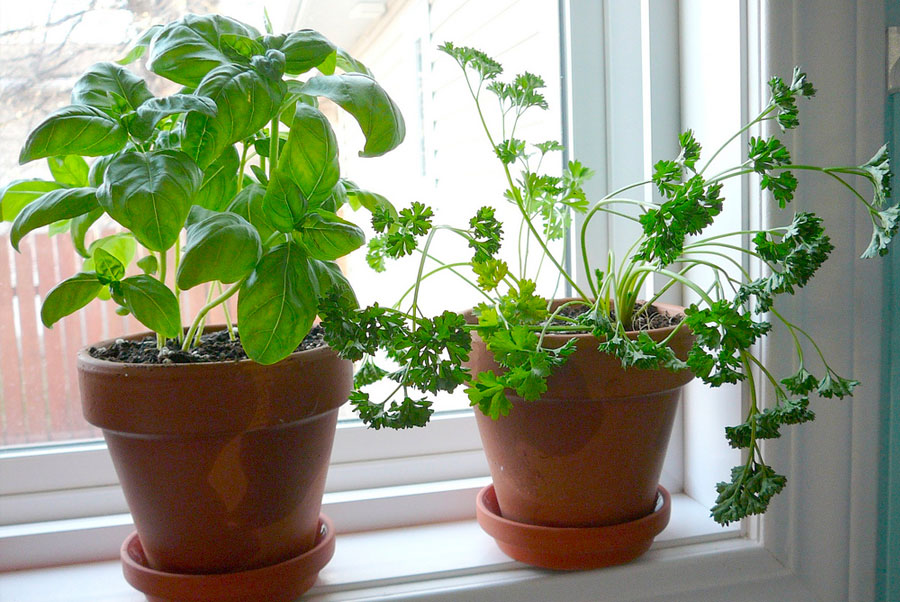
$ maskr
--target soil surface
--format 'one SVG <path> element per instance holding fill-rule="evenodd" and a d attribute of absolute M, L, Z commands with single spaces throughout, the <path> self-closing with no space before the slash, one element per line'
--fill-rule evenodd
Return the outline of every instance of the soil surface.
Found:
<path fill-rule="evenodd" d="M 185 352 L 177 341 L 170 339 L 162 350 L 158 349 L 155 336 L 148 336 L 141 340 L 117 339 L 114 344 L 108 347 L 93 347 L 88 350 L 92 357 L 109 361 L 124 363 L 153 364 L 226 362 L 248 359 L 240 342 L 240 338 L 237 331 L 235 340 L 230 339 L 226 329 L 202 335 L 200 345 Z M 317 323 L 294 351 L 302 351 L 324 346 L 324 329 Z"/>
<path fill-rule="evenodd" d="M 651 305 L 649 309 L 637 316 L 633 321 L 630 330 L 637 331 L 663 328 L 679 324 L 683 320 L 683 315 L 669 315 L 668 313 L 662 312 L 655 306 Z M 560 314 L 570 318 L 574 318 L 589 311 L 590 307 L 583 305 L 572 305 L 563 309 Z M 642 303 L 635 303 L 635 314 L 644 304 Z M 610 318 L 613 323 L 616 319 L 615 310 L 612 310 Z M 556 320 L 554 324 L 567 324 L 567 322 L 560 320 Z"/>

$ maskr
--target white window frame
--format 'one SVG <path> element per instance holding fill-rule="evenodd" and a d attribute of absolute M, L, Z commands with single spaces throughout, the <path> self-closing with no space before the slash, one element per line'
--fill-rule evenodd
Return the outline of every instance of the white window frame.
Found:
<path fill-rule="evenodd" d="M 446 575 L 433 579 L 433 590 L 419 584 L 412 593 L 394 585 L 393 593 L 406 599 L 459 599 L 478 588 L 472 599 L 594 599 L 600 588 L 612 598 L 648 599 L 666 595 L 693 600 L 865 600 L 874 599 L 877 499 L 878 386 L 861 388 L 853 400 L 817 405 L 817 422 L 787 434 L 765 447 L 770 461 L 788 474 L 789 485 L 764 518 L 744 521 L 741 539 L 721 543 L 689 545 L 655 551 L 645 561 L 611 570 L 558 576 L 511 566 L 471 577 Z M 793 141 L 800 155 L 819 156 L 823 135 L 853 141 L 853 148 L 834 147 L 824 160 L 852 163 L 865 161 L 882 138 L 883 95 L 877 93 L 884 81 L 883 6 L 880 0 L 859 0 L 827 14 L 817 10 L 815 21 L 800 13 L 802 3 L 769 3 L 762 0 L 740 0 L 739 42 L 742 55 L 742 111 L 748 112 L 765 101 L 764 75 L 788 70 L 798 56 L 821 87 L 832 86 L 833 93 L 817 102 L 825 107 L 818 113 L 804 111 L 804 130 Z M 786 310 L 793 316 L 805 311 L 827 316 L 828 309 L 817 293 L 850 313 L 849 322 L 820 321 L 809 328 L 839 367 L 865 383 L 880 382 L 880 319 L 880 312 L 881 270 L 876 264 L 860 265 L 855 258 L 870 236 L 865 223 L 843 205 L 826 209 L 815 203 L 815 189 L 794 201 L 800 209 L 808 203 L 824 214 L 832 237 L 840 243 L 820 284 L 799 293 Z M 455 463 L 442 461 L 448 453 L 473 464 L 450 477 L 455 486 L 431 491 L 430 502 L 468 496 L 480 483 L 474 453 L 478 446 L 469 418 L 452 416 L 438 421 L 420 434 L 400 433 L 394 446 L 390 433 L 372 433 L 378 440 L 345 428 L 337 438 L 360 438 L 358 449 L 336 447 L 347 471 L 356 470 L 355 462 L 395 462 L 394 449 L 409 454 L 421 442 L 431 468 L 442 470 Z M 608 47 L 609 15 L 619 0 L 567 0 L 564 4 L 572 38 L 567 57 L 586 74 L 607 73 L 604 50 Z M 7 487 L 9 475 L 27 474 L 58 488 L 70 474 L 62 465 L 42 466 L 37 459 L 9 458 L 0 458 L 0 486 Z M 579 135 L 568 140 L 578 158 L 605 152 L 609 130 L 595 112 L 586 123 L 573 113 Z M 665 0 L 640 0 L 644 27 L 666 27 L 666 20 L 655 19 L 671 4 Z M 702 0 L 681 0 L 677 8 L 682 34 L 704 8 Z M 770 363 L 791 362 L 785 346 L 775 341 L 762 350 Z M 126 522 L 110 528 L 103 546 L 118 546 L 120 532 L 130 528 Z M 575 70 L 570 95 L 574 111 L 584 93 Z M 767 224 L 769 216 L 761 209 L 745 216 L 753 224 Z M 79 452 L 90 462 L 103 463 L 96 448 Z M 109 486 L 108 477 L 91 472 L 96 487 Z M 0 536 L 0 558 L 10 558 L 16 547 L 7 548 Z M 829 35 L 808 35 L 811 22 Z M 754 207 L 762 207 L 757 194 L 747 190 Z M 378 497 L 383 506 L 404 498 Z M 415 504 L 399 504 L 408 518 Z M 608 86 L 598 102 L 608 106 Z M 61 531 L 48 527 L 50 535 L 59 539 Z M 79 538 L 83 548 L 92 548 L 86 537 Z"/>

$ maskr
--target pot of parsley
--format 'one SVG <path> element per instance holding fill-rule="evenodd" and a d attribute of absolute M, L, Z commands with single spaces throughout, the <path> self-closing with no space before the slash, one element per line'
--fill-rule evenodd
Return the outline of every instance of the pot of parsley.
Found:
<path fill-rule="evenodd" d="M 628 561 L 644 552 L 668 521 L 669 497 L 658 482 L 680 388 L 694 377 L 713 387 L 745 381 L 750 398 L 743 422 L 726 428 L 728 444 L 743 451 L 745 459 L 718 488 L 711 516 L 723 525 L 763 511 L 787 481 L 763 457 L 761 440 L 777 437 L 782 428 L 814 420 L 811 397 L 845 398 L 858 383 L 835 372 L 803 329 L 779 313 L 779 299 L 808 284 L 833 250 L 822 219 L 810 212 L 785 213 L 784 226 L 711 235 L 706 232 L 723 209 L 723 182 L 751 174 L 781 209 L 787 209 L 798 185 L 798 170 L 839 182 L 848 202 L 860 201 L 871 221 L 874 233 L 863 258 L 884 255 L 900 224 L 900 207 L 887 205 L 890 174 L 886 147 L 863 165 L 831 167 L 795 164 L 780 138 L 749 135 L 739 163 L 712 174 L 708 167 L 726 146 L 739 144 L 744 133 L 772 122 L 783 131 L 798 127 L 798 100 L 814 96 L 815 89 L 798 68 L 789 79 L 771 78 L 769 104 L 719 149 L 707 154 L 689 130 L 679 137 L 680 155 L 655 163 L 652 178 L 590 200 L 581 187 L 592 171 L 573 160 L 556 176 L 540 170 L 543 158 L 564 148 L 556 140 L 531 144 L 516 138 L 516 125 L 524 113 L 547 108 L 541 78 L 527 72 L 503 82 L 501 65 L 479 50 L 447 44 L 439 48 L 458 63 L 507 187 L 502 201 L 514 205 L 516 217 L 509 239 L 518 244 L 518 266 L 499 256 L 505 230 L 491 205 L 479 209 L 469 223 L 451 227 L 432 224 L 432 209 L 418 203 L 394 216 L 377 210 L 372 221 L 380 236 L 369 242 L 370 264 L 381 269 L 385 259 L 419 251 L 421 263 L 411 293 L 393 308 L 371 307 L 344 314 L 336 297 L 325 311 L 329 341 L 345 357 L 363 361 L 350 402 L 371 426 L 403 428 L 426 423 L 433 409 L 426 395 L 464 384 L 480 429 L 494 484 L 477 497 L 477 518 L 513 558 L 549 568 L 590 568 Z M 479 291 L 484 301 L 466 313 L 424 317 L 417 306 L 418 292 L 433 274 L 452 272 Z M 610 255 L 602 266 L 590 265 L 588 226 L 599 215 L 638 226 L 638 233 L 625 256 Z M 786 331 L 794 342 L 798 368 L 786 374 L 762 361 L 755 346 L 775 328 Z M 468 257 L 436 257 L 432 245 L 436 236 L 462 236 L 474 252 Z M 546 298 L 537 293 L 535 271 L 552 270 L 571 292 L 568 298 Z M 577 279 L 564 252 L 550 250 L 569 231 L 588 279 Z M 396 382 L 396 399 L 372 399 L 363 386 L 384 377 Z M 685 308 L 664 305 L 658 299 L 672 287 L 682 287 L 695 301 Z M 626 190 L 653 186 L 661 199 L 655 203 L 625 197 Z M 499 103 L 503 123 L 489 123 L 483 105 Z M 774 390 L 775 405 L 762 408 L 758 392 L 768 385 Z M 639 300 L 649 277 L 660 284 L 651 298 Z M 398 367 L 380 366 L 375 358 L 384 349 Z M 760 267 L 763 275 L 754 278 L 744 266 L 746 257 Z M 583 215 L 578 229 L 569 230 L 574 214 Z"/>
<path fill-rule="evenodd" d="M 356 296 L 335 261 L 364 244 L 363 230 L 337 214 L 344 204 L 393 211 L 387 199 L 359 188 L 342 173 L 334 130 L 317 104 L 327 98 L 358 121 L 366 138 L 361 156 L 377 157 L 399 146 L 405 135 L 404 123 L 397 106 L 364 66 L 317 32 L 265 33 L 225 16 L 191 16 L 149 29 L 122 61 L 94 64 L 73 86 L 71 104 L 52 113 L 30 133 L 20 153 L 20 163 L 46 158 L 54 180 L 13 182 L 2 191 L 3 215 L 12 221 L 10 239 L 15 248 L 26 234 L 47 225 L 69 233 L 84 262 L 82 271 L 68 276 L 43 298 L 41 318 L 47 328 L 99 298 L 146 326 L 152 333 L 97 343 L 77 355 L 85 419 L 102 429 L 138 530 L 122 547 L 127 576 L 142 592 L 167 599 L 230 599 L 237 593 L 267 600 L 292 600 L 309 587 L 334 550 L 334 531 L 319 511 L 338 411 L 351 389 L 352 367 L 322 342 L 321 328 L 314 325 L 320 299 L 333 294 L 352 307 Z M 146 55 L 148 70 L 183 89 L 166 97 L 154 97 L 144 80 L 123 66 Z M 184 315 L 179 293 L 195 287 L 206 289 L 206 304 L 194 315 Z M 111 220 L 122 227 L 117 235 L 97 238 L 91 228 Z M 211 309 L 225 307 L 226 325 L 210 327 L 204 323 Z M 236 298 L 236 317 L 227 307 Z M 238 587 L 234 575 L 248 576 Z M 46 191 L 27 196 L 21 190 Z"/>

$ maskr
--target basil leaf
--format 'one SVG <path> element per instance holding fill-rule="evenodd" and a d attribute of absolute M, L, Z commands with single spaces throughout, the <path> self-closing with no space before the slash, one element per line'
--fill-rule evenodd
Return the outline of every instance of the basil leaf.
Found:
<path fill-rule="evenodd" d="M 349 307 L 358 308 L 359 304 L 351 285 L 344 275 L 336 262 L 332 261 L 322 261 L 315 259 L 309 259 L 310 267 L 316 287 L 317 295 L 321 298 L 333 291 L 337 293 L 341 301 L 341 307 Z"/>
<path fill-rule="evenodd" d="M 262 205 L 266 190 L 258 184 L 252 183 L 243 188 L 235 197 L 229 206 L 228 211 L 239 215 L 249 222 L 257 231 L 261 240 L 268 240 L 276 231 L 267 218 Z"/>
<path fill-rule="evenodd" d="M 93 251 L 91 258 L 91 264 L 99 279 L 104 284 L 109 284 L 122 280 L 125 274 L 125 267 L 121 261 L 114 255 L 100 246 Z"/>
<path fill-rule="evenodd" d="M 398 107 L 379 84 L 369 76 L 357 73 L 349 73 L 340 75 L 319 76 L 311 78 L 301 89 L 304 94 L 327 97 L 339 105 L 356 119 L 366 139 L 364 149 L 359 154 L 363 157 L 379 156 L 397 147 L 405 138 L 405 123 Z"/>
<path fill-rule="evenodd" d="M 189 14 L 181 19 L 167 25 L 156 33 L 149 55 L 148 60 L 150 70 L 168 79 L 186 86 L 197 87 L 201 81 L 209 72 L 217 67 L 233 63 L 221 38 L 229 34 L 255 38 L 259 37 L 259 33 L 253 28 L 233 19 L 218 15 L 208 15 L 200 16 Z"/>
<path fill-rule="evenodd" d="M 202 181 L 202 172 L 188 156 L 181 151 L 164 150 L 147 153 L 127 153 L 114 159 L 108 166 L 106 182 L 97 190 L 98 201 L 111 217 L 132 232 L 142 245 L 153 251 L 164 251 L 173 245 L 179 235 L 191 206 L 194 196 Z"/>
<path fill-rule="evenodd" d="M 88 249 L 88 253 L 93 256 L 97 249 L 102 249 L 117 258 L 127 269 L 136 254 L 136 242 L 133 236 L 129 233 L 120 233 L 98 239 L 93 242 Z"/>
<path fill-rule="evenodd" d="M 285 72 L 291 75 L 296 75 L 304 73 L 315 67 L 319 67 L 336 53 L 336 46 L 318 32 L 310 29 L 303 29 L 285 35 L 273 36 L 264 36 L 261 41 L 264 46 L 271 49 L 279 50 L 284 54 L 286 61 Z"/>
<path fill-rule="evenodd" d="M 48 157 L 47 159 L 49 168 L 55 182 L 67 187 L 84 187 L 89 186 L 89 169 L 87 164 L 82 157 L 75 155 L 67 155 L 60 157 Z"/>
<path fill-rule="evenodd" d="M 323 260 L 333 260 L 348 254 L 365 243 L 365 236 L 362 230 L 355 225 L 342 219 L 335 214 L 322 210 L 314 210 L 307 214 L 298 232 L 299 239 L 312 258 Z"/>
<path fill-rule="evenodd" d="M 98 207 L 95 188 L 68 188 L 49 191 L 24 207 L 13 223 L 10 233 L 10 241 L 13 247 L 18 251 L 18 244 L 23 236 L 35 229 L 50 224 L 59 220 L 76 217 L 86 213 Z"/>
<path fill-rule="evenodd" d="M 240 158 L 238 152 L 234 146 L 229 146 L 204 172 L 204 179 L 194 199 L 194 204 L 215 211 L 222 211 L 233 199 L 237 191 L 237 174 L 240 164 Z"/>
<path fill-rule="evenodd" d="M 283 153 L 279 156 L 278 169 L 290 177 L 310 204 L 315 204 L 328 198 L 340 175 L 337 140 L 327 117 L 316 108 L 298 102 L 293 118 L 287 142 L 284 147 Z"/>
<path fill-rule="evenodd" d="M 217 114 L 213 117 L 194 112 L 185 116 L 182 149 L 204 169 L 215 160 L 229 145 L 246 138 L 265 126 L 277 113 L 287 88 L 279 76 L 273 79 L 262 73 L 269 69 L 277 69 L 278 61 L 265 59 L 255 68 L 238 65 L 228 65 L 211 70 L 200 84 L 196 92 L 213 100 L 217 106 Z"/>
<path fill-rule="evenodd" d="M 265 54 L 266 48 L 260 43 L 250 37 L 232 34 L 225 34 L 220 36 L 220 40 L 223 50 L 228 54 L 236 58 L 241 57 L 248 61 L 254 56 Z"/>
<path fill-rule="evenodd" d="M 356 184 L 348 180 L 341 180 L 344 184 L 348 198 L 348 202 L 353 209 L 358 210 L 361 206 L 373 214 L 378 207 L 383 209 L 394 219 L 398 218 L 398 213 L 396 209 L 388 199 L 380 194 L 358 188 Z"/>
<path fill-rule="evenodd" d="M 258 182 L 264 186 L 268 186 L 268 178 L 264 170 L 257 165 L 250 165 L 251 171 L 256 178 Z"/>
<path fill-rule="evenodd" d="M 70 235 L 76 252 L 81 256 L 86 258 L 90 255 L 85 246 L 84 241 L 88 230 L 100 217 L 104 213 L 102 207 L 97 207 L 89 212 L 80 216 L 73 218 L 70 223 Z"/>
<path fill-rule="evenodd" d="M 63 219 L 55 222 L 49 225 L 48 230 L 48 234 L 50 237 L 58 235 L 69 231 L 71 219 Z"/>
<path fill-rule="evenodd" d="M 303 217 L 307 211 L 308 203 L 298 187 L 293 182 L 290 178 L 279 169 L 274 169 L 272 180 L 268 184 L 263 201 L 263 210 L 269 223 L 280 232 L 289 233 L 293 231 L 295 226 Z"/>
<path fill-rule="evenodd" d="M 90 166 L 88 177 L 88 185 L 97 188 L 101 186 L 105 178 L 106 169 L 111 161 L 116 158 L 117 154 L 112 154 L 97 158 Z"/>
<path fill-rule="evenodd" d="M 145 53 L 156 33 L 162 29 L 164 25 L 158 24 L 152 26 L 143 32 L 137 39 L 132 47 L 125 56 L 116 62 L 121 65 L 127 65 L 142 57 Z"/>
<path fill-rule="evenodd" d="M 217 111 L 217 107 L 213 101 L 205 97 L 188 94 L 174 94 L 168 97 L 152 98 L 137 108 L 135 119 L 131 122 L 130 132 L 140 140 L 145 140 L 150 137 L 159 121 L 170 115 L 194 111 L 201 114 L 214 117 Z"/>
<path fill-rule="evenodd" d="M 245 219 L 234 213 L 216 213 L 209 217 L 189 226 L 183 256 L 178 269 L 176 281 L 180 289 L 186 290 L 204 282 L 215 281 L 226 283 L 236 282 L 248 274 L 256 265 L 262 253 L 260 237 L 255 228 Z"/>
<path fill-rule="evenodd" d="M 76 81 L 71 94 L 71 104 L 92 106 L 114 117 L 119 117 L 122 113 L 116 97 L 124 99 L 128 110 L 135 110 L 146 101 L 153 98 L 153 94 L 149 90 L 145 81 L 129 70 L 115 63 L 105 62 L 94 64 Z"/>
<path fill-rule="evenodd" d="M 48 329 L 60 319 L 75 312 L 84 307 L 98 295 L 103 286 L 96 274 L 82 272 L 62 281 L 50 290 L 44 300 L 41 309 L 41 321 Z"/>
<path fill-rule="evenodd" d="M 173 338 L 179 335 L 182 330 L 177 299 L 172 291 L 158 280 L 145 274 L 122 279 L 114 288 L 114 299 L 133 314 L 135 318 L 151 330 L 167 338 Z"/>
<path fill-rule="evenodd" d="M 306 254 L 298 244 L 292 242 L 275 247 L 265 254 L 240 289 L 238 303 L 238 321 L 242 345 L 250 358 L 261 364 L 269 364 L 279 361 L 294 351 L 309 331 L 317 311 L 317 301 Z"/>
<path fill-rule="evenodd" d="M 70 105 L 54 112 L 34 129 L 29 135 L 20 153 L 19 163 L 23 164 L 38 158 L 71 154 L 85 156 L 96 156 L 110 154 L 122 149 L 127 141 L 127 134 L 124 128 L 114 119 L 99 109 L 85 105 Z"/>
<path fill-rule="evenodd" d="M 32 180 L 15 180 L 0 190 L 0 215 L 3 221 L 13 221 L 24 207 L 47 192 L 62 188 L 58 183 L 34 179 Z"/>
<path fill-rule="evenodd" d="M 352 57 L 347 51 L 340 47 L 337 52 L 336 61 L 336 66 L 349 73 L 360 73 L 368 76 L 374 79 L 374 75 L 362 62 Z"/>
<path fill-rule="evenodd" d="M 155 255 L 151 254 L 143 257 L 137 261 L 137 266 L 146 274 L 151 275 L 155 274 L 158 270 L 158 261 Z"/>

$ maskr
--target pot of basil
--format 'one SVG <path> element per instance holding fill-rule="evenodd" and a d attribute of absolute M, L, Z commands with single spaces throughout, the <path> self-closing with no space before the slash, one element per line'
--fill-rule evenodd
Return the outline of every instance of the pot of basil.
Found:
<path fill-rule="evenodd" d="M 314 30 L 264 34 L 226 16 L 189 16 L 148 30 L 122 61 L 95 64 L 73 85 L 72 104 L 52 113 L 30 133 L 20 153 L 20 163 L 47 158 L 55 180 L 42 183 L 46 193 L 12 208 L 17 181 L 3 189 L 3 216 L 14 216 L 10 236 L 14 248 L 32 230 L 52 224 L 69 232 L 85 263 L 82 271 L 61 281 L 44 299 L 40 315 L 47 328 L 100 297 L 113 302 L 120 314 L 131 314 L 153 333 L 99 343 L 78 353 L 79 378 L 85 418 L 103 430 L 138 531 L 122 549 L 128 579 L 153 599 L 293 599 L 308 588 L 333 552 L 334 532 L 319 511 L 338 411 L 351 389 L 352 366 L 321 342 L 321 328 L 314 325 L 320 299 L 332 294 L 353 307 L 356 295 L 335 261 L 364 244 L 363 230 L 337 214 L 344 204 L 394 213 L 387 199 L 358 187 L 342 175 L 335 134 L 317 99 L 327 98 L 357 120 L 365 136 L 364 157 L 377 157 L 399 146 L 406 134 L 400 110 L 363 65 Z M 184 87 L 179 93 L 157 99 L 141 79 L 124 66 L 146 55 L 149 71 Z M 207 302 L 195 316 L 183 316 L 178 293 L 194 287 L 207 288 Z M 227 310 L 225 327 L 205 327 L 207 314 L 237 296 L 237 326 Z M 84 244 L 93 224 L 112 219 L 125 233 Z"/>
<path fill-rule="evenodd" d="M 712 175 L 707 167 L 726 145 L 740 144 L 742 133 L 771 124 L 785 131 L 798 126 L 798 101 L 816 93 L 805 74 L 795 68 L 791 79 L 771 78 L 769 104 L 719 149 L 707 155 L 689 130 L 679 136 L 680 155 L 655 163 L 652 177 L 591 201 L 581 187 L 592 171 L 572 160 L 557 177 L 541 170 L 541 160 L 564 147 L 554 140 L 531 145 L 516 137 L 516 125 L 526 112 L 547 107 L 541 78 L 528 72 L 502 82 L 502 66 L 479 50 L 447 44 L 440 48 L 462 68 L 478 116 L 507 185 L 505 200 L 514 206 L 518 265 L 500 256 L 503 228 L 491 206 L 481 207 L 467 225 L 441 226 L 431 224 L 432 210 L 417 204 L 395 216 L 376 210 L 372 224 L 381 234 L 369 242 L 370 264 L 383 269 L 384 260 L 412 252 L 424 235 L 418 272 L 410 294 L 393 308 L 375 307 L 341 312 L 342 300 L 332 297 L 323 313 L 331 346 L 346 357 L 365 360 L 355 380 L 360 387 L 385 376 L 397 382 L 403 399 L 379 401 L 360 388 L 349 397 L 361 416 L 374 426 L 406 427 L 426 423 L 432 403 L 409 392 L 451 390 L 463 383 L 476 416 L 494 483 L 477 497 L 477 515 L 481 524 L 513 558 L 557 570 L 590 568 L 625 562 L 643 554 L 668 521 L 668 494 L 658 484 L 680 387 L 695 377 L 712 386 L 745 381 L 749 398 L 744 422 L 725 429 L 729 445 L 744 451 L 744 461 L 718 489 L 711 516 L 723 525 L 765 511 L 772 497 L 784 488 L 787 480 L 765 461 L 762 440 L 779 436 L 780 429 L 813 420 L 812 397 L 841 398 L 851 395 L 857 381 L 838 375 L 800 325 L 782 317 L 778 301 L 809 282 L 834 248 L 818 215 L 798 211 L 780 227 L 704 235 L 723 209 L 722 182 L 751 174 L 782 210 L 791 202 L 798 185 L 796 171 L 829 177 L 850 200 L 860 200 L 874 228 L 864 259 L 885 254 L 900 225 L 900 206 L 887 206 L 890 172 L 885 146 L 863 165 L 828 167 L 795 163 L 778 136 L 750 135 L 739 162 Z M 432 275 L 449 271 L 461 277 L 485 299 L 470 312 L 425 318 L 417 305 L 420 289 Z M 638 231 L 626 255 L 612 256 L 597 270 L 590 262 L 588 226 L 598 215 L 631 224 Z M 795 370 L 764 364 L 755 345 L 776 327 L 791 335 L 797 359 Z M 536 293 L 536 273 L 544 268 L 571 289 L 571 297 L 550 300 Z M 431 247 L 436 236 L 461 236 L 474 251 L 471 257 L 439 257 Z M 575 214 L 584 216 L 571 237 L 586 280 L 577 280 L 561 241 Z M 685 308 L 662 305 L 660 296 L 677 285 L 696 300 Z M 624 191 L 654 185 L 662 199 L 656 203 L 623 196 Z M 490 124 L 481 105 L 499 102 L 502 123 Z M 375 358 L 381 348 L 401 364 L 396 370 L 379 367 Z M 650 276 L 662 283 L 647 301 L 638 300 Z M 774 405 L 762 407 L 758 393 L 765 386 L 774 392 Z M 756 262 L 763 275 L 754 279 L 744 266 L 743 258 Z"/>

